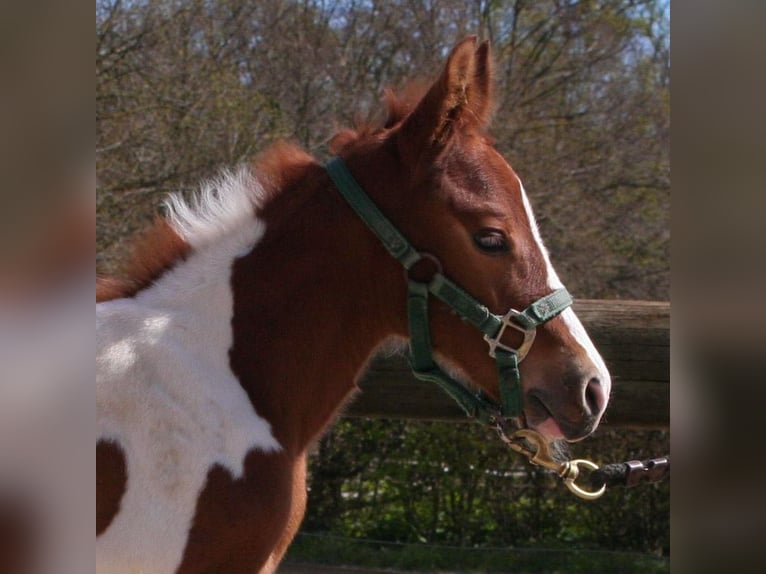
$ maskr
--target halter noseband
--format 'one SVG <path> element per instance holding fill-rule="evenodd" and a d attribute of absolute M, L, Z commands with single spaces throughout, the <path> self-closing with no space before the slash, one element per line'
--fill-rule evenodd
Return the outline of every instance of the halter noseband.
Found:
<path fill-rule="evenodd" d="M 537 300 L 522 311 L 511 309 L 503 316 L 495 315 L 456 284 L 443 275 L 439 261 L 429 254 L 418 252 L 380 211 L 351 174 L 341 158 L 335 157 L 324 166 L 338 190 L 357 214 L 375 234 L 389 253 L 409 272 L 415 264 L 425 260 L 436 262 L 437 270 L 427 282 L 416 281 L 408 276 L 408 294 L 407 303 L 410 338 L 410 363 L 414 376 L 419 379 L 434 382 L 464 409 L 467 415 L 501 430 L 505 428 L 505 420 L 520 416 L 522 412 L 521 378 L 518 366 L 527 354 L 535 338 L 536 327 L 554 318 L 572 304 L 571 295 L 563 287 Z M 489 345 L 489 355 L 495 359 L 498 372 L 501 403 L 497 403 L 481 391 L 474 392 L 444 372 L 434 360 L 430 338 L 428 307 L 429 293 L 444 302 L 464 320 L 472 324 L 482 332 Z M 508 327 L 523 333 L 523 341 L 517 349 L 500 342 Z"/>

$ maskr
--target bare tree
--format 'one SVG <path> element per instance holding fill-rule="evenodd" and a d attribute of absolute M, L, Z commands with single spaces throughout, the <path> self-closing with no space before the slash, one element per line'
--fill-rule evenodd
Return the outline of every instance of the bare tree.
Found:
<path fill-rule="evenodd" d="M 281 137 L 295 140 L 322 158 L 326 153 L 325 143 L 340 125 L 374 114 L 385 86 L 401 86 L 406 79 L 428 75 L 458 38 L 477 31 L 494 43 L 499 101 L 494 131 L 498 147 L 516 167 L 540 215 L 543 232 L 568 285 L 580 297 L 666 298 L 668 288 L 669 126 L 667 5 L 649 0 L 537 1 L 513 0 L 435 1 L 395 0 L 281 0 L 247 1 L 101 0 L 97 5 L 97 100 L 99 247 L 107 266 L 113 262 L 122 239 L 145 224 L 166 191 L 191 188 L 201 178 L 213 175 L 219 167 L 243 161 Z"/>

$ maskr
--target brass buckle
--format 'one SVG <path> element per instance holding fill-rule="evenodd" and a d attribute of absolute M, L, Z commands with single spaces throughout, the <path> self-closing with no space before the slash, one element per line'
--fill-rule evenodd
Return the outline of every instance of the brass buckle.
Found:
<path fill-rule="evenodd" d="M 489 344 L 489 354 L 492 358 L 496 358 L 496 351 L 498 348 L 517 355 L 519 364 L 523 360 L 528 353 L 534 341 L 536 334 L 536 328 L 528 329 L 511 320 L 515 317 L 523 314 L 515 309 L 511 309 L 502 317 L 502 324 L 497 334 L 493 337 L 484 334 L 484 340 Z M 521 344 L 518 348 L 512 348 L 500 342 L 503 335 L 507 327 L 509 327 L 523 334 L 524 338 Z"/>

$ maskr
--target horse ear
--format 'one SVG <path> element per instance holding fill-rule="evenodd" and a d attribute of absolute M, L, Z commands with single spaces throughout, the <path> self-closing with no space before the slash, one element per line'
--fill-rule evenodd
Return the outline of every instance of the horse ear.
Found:
<path fill-rule="evenodd" d="M 416 160 L 425 152 L 440 152 L 457 131 L 471 127 L 484 128 L 488 124 L 491 113 L 491 103 L 492 69 L 489 45 L 486 41 L 477 47 L 477 36 L 469 36 L 454 47 L 441 74 L 402 125 L 399 134 L 399 143 L 403 157 Z"/>

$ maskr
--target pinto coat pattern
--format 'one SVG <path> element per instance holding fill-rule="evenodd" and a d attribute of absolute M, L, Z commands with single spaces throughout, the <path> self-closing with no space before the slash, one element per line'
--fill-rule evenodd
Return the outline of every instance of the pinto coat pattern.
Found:
<path fill-rule="evenodd" d="M 168 215 L 137 248 L 127 279 L 100 281 L 98 311 L 97 571 L 113 573 L 273 572 L 298 528 L 305 509 L 306 452 L 353 393 L 370 356 L 384 343 L 407 338 L 406 285 L 401 269 L 339 195 L 322 166 L 300 149 L 283 143 L 266 152 L 255 164 L 208 186 L 193 203 L 171 200 Z M 525 306 L 561 285 L 540 239 L 521 181 L 484 135 L 490 119 L 492 75 L 489 46 L 471 37 L 456 45 L 438 79 L 415 101 L 389 99 L 389 117 L 383 126 L 343 131 L 331 144 L 372 199 L 416 247 L 439 258 L 447 275 L 496 313 Z M 521 367 L 525 409 L 521 422 L 554 439 L 579 440 L 594 430 L 606 406 L 611 381 L 602 361 L 572 310 L 540 327 L 535 344 Z M 496 369 L 479 334 L 436 303 L 430 317 L 434 348 L 444 367 L 497 399 Z"/>

